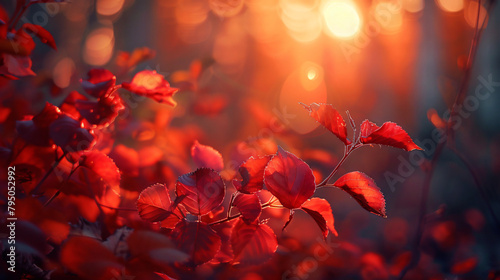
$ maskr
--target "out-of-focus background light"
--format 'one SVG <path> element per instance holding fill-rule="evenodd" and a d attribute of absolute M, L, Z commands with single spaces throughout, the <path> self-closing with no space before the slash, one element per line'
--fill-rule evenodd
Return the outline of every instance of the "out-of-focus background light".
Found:
<path fill-rule="evenodd" d="M 478 23 L 479 27 L 485 28 L 487 25 L 487 14 L 486 10 L 483 5 L 478 2 L 473 0 L 474 1 L 469 1 L 469 2 L 465 8 L 464 13 L 465 19 L 468 25 L 472 27 L 473 28 L 475 28 Z M 478 17 L 479 14 L 479 19 Z"/>
<path fill-rule="evenodd" d="M 97 29 L 93 31 L 87 36 L 84 47 L 84 52 L 83 56 L 86 63 L 96 66 L 100 66 L 104 65 L 109 62 L 113 54 L 114 44 L 114 33 L 112 28 L 108 27 L 103 27 Z"/>
<path fill-rule="evenodd" d="M 61 88 L 65 88 L 69 86 L 71 81 L 73 81 L 71 79 L 75 72 L 76 68 L 75 64 L 71 58 L 65 57 L 58 62 L 54 68 L 53 72 L 53 76 L 54 82 L 57 86 Z"/>
<path fill-rule="evenodd" d="M 464 7 L 464 0 L 436 0 L 437 3 L 442 10 L 449 12 L 456 12 L 461 11 Z"/>
<path fill-rule="evenodd" d="M 353 1 L 345 0 L 330 0 L 323 3 L 322 14 L 329 32 L 331 35 L 341 38 L 349 38 L 354 36 L 358 33 L 360 29 L 362 24 L 361 17 L 355 3 Z"/>
<path fill-rule="evenodd" d="M 116 14 L 120 12 L 122 9 L 124 5 L 125 0 L 98 0 L 96 3 L 96 10 L 98 14 L 105 16 L 111 16 Z"/>
<path fill-rule="evenodd" d="M 281 18 L 290 36 L 299 42 L 309 42 L 319 37 L 321 33 L 322 25 L 321 20 L 317 13 L 319 1 L 315 0 L 308 1 L 294 0 L 280 0 Z"/>
<path fill-rule="evenodd" d="M 397 33 L 401 29 L 403 21 L 402 7 L 399 3 L 380 1 L 374 5 L 373 12 L 375 19 L 382 28 L 384 33 L 389 34 L 393 33 Z"/>
<path fill-rule="evenodd" d="M 402 3 L 405 10 L 411 13 L 416 13 L 421 12 L 424 8 L 425 4 L 424 0 L 403 0 Z"/>
<path fill-rule="evenodd" d="M 187 1 L 178 1 L 174 8 L 175 12 L 175 18 L 177 22 L 177 34 L 182 41 L 191 44 L 199 43 L 207 40 L 212 28 L 212 24 L 211 21 L 207 21 L 208 15 L 210 8 L 207 1 L 199 0 L 189 0 Z M 168 6 L 168 3 L 164 4 Z"/>

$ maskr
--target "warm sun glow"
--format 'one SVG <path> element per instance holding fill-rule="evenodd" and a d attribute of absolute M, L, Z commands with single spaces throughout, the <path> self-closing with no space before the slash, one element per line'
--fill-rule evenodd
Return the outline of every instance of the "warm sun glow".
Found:
<path fill-rule="evenodd" d="M 306 104 L 315 103 L 324 103 L 327 99 L 327 91 L 324 76 L 324 71 L 321 65 L 311 61 L 306 61 L 298 68 L 289 75 L 282 86 L 279 103 L 281 108 L 287 108 L 287 113 L 297 116 L 290 120 L 290 128 L 299 133 L 304 134 L 310 132 L 315 129 L 318 125 L 316 121 L 310 118 L 308 113 L 299 102 Z"/>
<path fill-rule="evenodd" d="M 312 62 L 308 61 L 302 64 L 298 71 L 299 71 L 300 83 L 302 88 L 307 91 L 312 91 L 318 88 L 318 86 L 322 83 L 324 74 L 323 69 L 320 65 Z"/>
<path fill-rule="evenodd" d="M 310 80 L 314 80 L 317 76 L 316 70 L 314 69 L 310 69 L 307 74 L 307 78 Z"/>
<path fill-rule="evenodd" d="M 359 30 L 361 25 L 361 21 L 360 16 L 353 2 L 349 1 L 334 0 L 326 3 L 323 7 L 322 13 L 328 29 L 334 36 L 342 38 L 349 38 L 354 36 Z"/>
<path fill-rule="evenodd" d="M 436 0 L 437 4 L 445 11 L 450 12 L 457 12 L 463 9 L 464 5 L 464 1 L 462 0 Z"/>

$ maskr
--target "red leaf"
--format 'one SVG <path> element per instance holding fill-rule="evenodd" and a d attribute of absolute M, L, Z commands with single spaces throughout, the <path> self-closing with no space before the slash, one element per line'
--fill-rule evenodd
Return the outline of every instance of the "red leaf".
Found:
<path fill-rule="evenodd" d="M 80 118 L 80 114 L 76 108 L 76 102 L 79 100 L 87 100 L 87 98 L 83 95 L 76 91 L 71 91 L 60 106 L 61 111 L 65 113 L 71 117 L 75 119 L 79 119 Z"/>
<path fill-rule="evenodd" d="M 264 171 L 269 161 L 273 156 L 269 155 L 268 156 L 258 157 L 257 158 L 251 157 L 246 161 L 240 165 L 239 170 L 242 180 L 233 180 L 233 184 L 238 191 L 243 193 L 250 194 L 260 191 L 263 187 L 264 183 Z"/>
<path fill-rule="evenodd" d="M 239 219 L 234 226 L 231 237 L 231 244 L 233 249 L 234 257 L 233 263 L 239 263 L 245 265 L 254 265 L 261 264 L 269 260 L 273 255 L 277 249 L 278 244 L 277 241 L 276 236 L 271 228 L 264 224 L 247 224 L 243 219 Z"/>
<path fill-rule="evenodd" d="M 178 249 L 186 253 L 190 256 L 190 261 L 188 265 L 195 266 L 208 262 L 217 254 L 221 247 L 221 239 L 206 223 L 200 222 L 190 222 L 183 220 L 178 223 L 172 233 L 172 237 Z"/>
<path fill-rule="evenodd" d="M 109 95 L 103 96 L 96 101 L 77 100 L 75 106 L 78 111 L 82 117 L 86 119 L 91 125 L 102 127 L 106 127 L 115 120 L 121 110 L 125 108 L 120 97 L 116 94 Z"/>
<path fill-rule="evenodd" d="M 97 98 L 98 98 L 104 95 L 109 91 L 115 87 L 116 78 L 114 74 L 106 69 L 100 68 L 91 69 L 88 73 L 88 80 L 82 80 L 80 81 L 83 88 L 87 93 Z"/>
<path fill-rule="evenodd" d="M 390 146 L 403 149 L 407 151 L 416 150 L 423 150 L 413 142 L 411 138 L 401 127 L 396 124 L 392 122 L 385 122 L 382 127 L 378 127 L 375 123 L 365 120 L 361 125 L 361 142 L 365 144 L 377 144 Z"/>
<path fill-rule="evenodd" d="M 109 155 L 115 162 L 117 166 L 122 172 L 124 176 L 135 177 L 139 175 L 139 155 L 137 151 L 122 144 L 117 144 L 113 149 Z"/>
<path fill-rule="evenodd" d="M 86 151 L 80 158 L 80 166 L 85 167 L 89 169 L 102 180 L 118 195 L 120 195 L 120 172 L 113 160 L 103 153 L 98 151 Z"/>
<path fill-rule="evenodd" d="M 116 59 L 116 64 L 121 67 L 123 67 L 127 69 L 131 69 L 138 65 L 139 64 L 147 60 L 154 58 L 156 55 L 156 51 L 150 49 L 146 47 L 141 47 L 133 50 L 132 53 L 127 52 L 123 51 L 119 51 L 119 52 Z"/>
<path fill-rule="evenodd" d="M 15 52 L 10 52 L 11 54 L 16 55 L 27 57 L 31 54 L 34 49 L 36 45 L 31 35 L 27 33 L 25 29 L 23 28 L 19 28 L 13 35 L 13 39 L 11 42 L 12 46 L 15 46 L 13 50 Z M 14 44 L 17 43 L 17 45 Z"/>
<path fill-rule="evenodd" d="M 361 129 L 360 133 L 361 135 L 361 139 L 362 139 L 369 136 L 372 133 L 378 129 L 380 128 L 374 123 L 367 120 L 365 120 L 361 125 L 360 129 Z M 360 141 L 363 142 L 363 140 Z"/>
<path fill-rule="evenodd" d="M 451 271 L 454 274 L 465 274 L 471 272 L 477 266 L 478 262 L 478 258 L 476 257 L 470 257 L 470 258 L 457 262 L 452 266 Z"/>
<path fill-rule="evenodd" d="M 173 241 L 165 235 L 157 232 L 142 230 L 138 229 L 133 231 L 127 239 L 127 243 L 131 254 L 137 257 L 143 257 L 153 250 L 159 248 L 163 248 L 174 247 Z"/>
<path fill-rule="evenodd" d="M 194 172 L 183 175 L 178 178 L 176 186 L 176 194 L 178 197 L 182 196 L 186 196 L 181 203 L 182 205 L 186 207 L 187 211 L 194 215 L 205 215 L 220 205 L 224 199 L 225 191 L 225 186 L 220 176 L 216 171 L 206 168 L 200 168 Z"/>
<path fill-rule="evenodd" d="M 165 103 L 170 105 L 175 106 L 176 104 L 172 97 L 178 90 L 177 88 L 171 88 L 169 83 L 165 80 L 163 76 L 159 74 L 155 71 L 147 70 L 143 70 L 135 75 L 130 83 L 123 83 L 122 86 L 129 91 L 142 96 L 145 96 L 154 100 L 161 103 Z"/>
<path fill-rule="evenodd" d="M 42 43 L 46 44 L 55 50 L 57 50 L 56 44 L 54 39 L 50 32 L 45 29 L 41 26 L 28 23 L 24 23 L 21 28 L 30 31 L 39 38 Z"/>
<path fill-rule="evenodd" d="M 143 190 L 139 196 L 137 203 L 137 208 L 142 219 L 152 222 L 161 222 L 162 227 L 170 228 L 174 228 L 176 224 L 180 221 L 180 211 L 175 209 L 177 205 L 171 203 L 170 196 L 167 187 L 163 184 L 155 184 Z"/>
<path fill-rule="evenodd" d="M 360 262 L 361 266 L 361 273 L 362 279 L 368 280 L 389 279 L 389 274 L 387 270 L 387 266 L 385 263 L 384 259 L 380 254 L 369 252 L 364 254 L 361 258 Z"/>
<path fill-rule="evenodd" d="M 198 115 L 215 116 L 221 113 L 227 106 L 229 102 L 228 97 L 224 95 L 200 95 L 196 100 L 193 105 L 193 109 L 194 113 Z"/>
<path fill-rule="evenodd" d="M 32 120 L 22 121 L 16 121 L 16 129 L 20 137 L 27 142 L 34 145 L 39 146 L 50 146 L 52 143 L 49 134 L 49 128 L 50 124 L 56 120 L 62 114 L 59 108 L 47 102 L 43 110 L 38 114 L 34 116 Z"/>
<path fill-rule="evenodd" d="M 445 120 L 439 116 L 437 111 L 433 108 L 427 110 L 427 116 L 429 120 L 436 128 L 445 130 L 447 124 Z"/>
<path fill-rule="evenodd" d="M 346 124 L 344 120 L 338 111 L 330 104 L 321 104 L 313 103 L 309 106 L 302 104 L 309 112 L 309 115 L 312 117 L 326 128 L 335 135 L 346 145 L 352 143 L 347 138 L 347 131 Z"/>
<path fill-rule="evenodd" d="M 33 121 L 36 126 L 39 127 L 47 128 L 50 124 L 61 116 L 61 112 L 59 108 L 58 107 L 47 102 L 42 112 L 33 117 Z"/>
<path fill-rule="evenodd" d="M 66 115 L 62 115 L 50 125 L 49 130 L 50 136 L 56 145 L 60 146 L 63 150 L 71 152 L 86 150 L 90 149 L 95 143 L 94 135 L 86 129 L 83 128 L 80 122 Z"/>
<path fill-rule="evenodd" d="M 261 203 L 257 195 L 253 194 L 238 194 L 234 200 L 233 205 L 238 208 L 244 220 L 249 223 L 254 223 L 259 217 L 262 211 Z"/>
<path fill-rule="evenodd" d="M 8 27 L 7 23 L 9 22 L 9 17 L 7 13 L 3 7 L 0 7 L 0 39 L 5 39 L 7 36 Z"/>
<path fill-rule="evenodd" d="M 237 219 L 226 222 L 213 225 L 211 227 L 221 238 L 222 245 L 220 251 L 216 255 L 211 261 L 210 264 L 227 263 L 234 259 L 233 252 L 231 245 L 230 240 L 232 229 L 237 220 Z"/>
<path fill-rule="evenodd" d="M 3 62 L 5 66 L 6 66 L 9 73 L 15 76 L 21 77 L 28 76 L 36 76 L 36 73 L 35 73 L 31 70 L 32 62 L 29 56 L 16 56 L 7 54 L 3 54 Z"/>
<path fill-rule="evenodd" d="M 123 266 L 114 255 L 111 251 L 94 239 L 89 237 L 79 236 L 70 238 L 62 247 L 60 257 L 61 263 L 69 270 L 84 279 L 112 279 L 115 273 L 122 270 Z"/>
<path fill-rule="evenodd" d="M 334 219 L 331 207 L 328 201 L 320 198 L 312 198 L 307 201 L 302 205 L 301 209 L 310 215 L 316 222 L 320 228 L 322 232 L 325 239 L 327 238 L 329 229 L 335 236 L 339 236 L 334 226 Z"/>
<path fill-rule="evenodd" d="M 291 153 L 288 152 L 279 147 L 277 153 L 269 162 L 264 173 L 264 181 L 267 188 L 272 194 L 278 198 L 282 205 L 290 209 L 298 208 L 309 198 L 314 194 L 315 188 L 315 179 L 312 171 L 306 163 Z"/>
<path fill-rule="evenodd" d="M 334 186 L 340 188 L 348 193 L 364 208 L 370 212 L 385 218 L 387 217 L 385 211 L 385 200 L 383 195 L 380 190 L 376 185 L 372 178 L 361 172 L 357 172 L 348 173 L 339 178 L 333 185 Z"/>
<path fill-rule="evenodd" d="M 205 167 L 213 169 L 217 171 L 223 170 L 224 166 L 223 159 L 220 153 L 212 147 L 201 144 L 196 140 L 191 148 L 191 155 L 194 161 L 198 168 Z"/>

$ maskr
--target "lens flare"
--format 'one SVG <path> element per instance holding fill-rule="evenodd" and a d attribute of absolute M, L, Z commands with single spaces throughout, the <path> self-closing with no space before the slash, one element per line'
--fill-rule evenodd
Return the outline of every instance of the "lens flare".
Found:
<path fill-rule="evenodd" d="M 296 116 L 290 120 L 289 127 L 295 131 L 302 134 L 308 133 L 315 129 L 319 124 L 309 116 L 308 112 L 298 103 L 300 102 L 306 104 L 315 103 L 324 103 L 327 99 L 327 91 L 324 76 L 324 71 L 321 66 L 311 61 L 306 61 L 297 69 L 290 74 L 283 84 L 282 87 L 279 100 L 280 108 L 283 108 L 287 113 Z"/>
<path fill-rule="evenodd" d="M 314 80 L 317 76 L 316 70 L 314 69 L 310 69 L 307 74 L 307 78 L 310 80 Z"/>
<path fill-rule="evenodd" d="M 327 27 L 331 34 L 336 37 L 343 38 L 350 38 L 354 36 L 359 32 L 361 25 L 361 18 L 357 9 L 354 3 L 350 1 L 333 0 L 328 2 L 323 6 L 322 13 Z"/>

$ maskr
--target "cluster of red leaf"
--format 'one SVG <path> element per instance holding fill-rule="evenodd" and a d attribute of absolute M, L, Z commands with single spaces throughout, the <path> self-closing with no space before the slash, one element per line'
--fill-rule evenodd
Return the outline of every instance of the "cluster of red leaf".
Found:
<path fill-rule="evenodd" d="M 218 209 L 226 196 L 226 186 L 219 172 L 224 168 L 221 154 L 211 147 L 203 145 L 196 141 L 192 147 L 191 154 L 198 167 L 196 171 L 180 176 L 175 186 L 176 199 L 171 199 L 167 186 L 163 184 L 156 184 L 143 190 L 137 202 L 139 213 L 144 220 L 159 224 L 161 228 L 171 229 L 171 238 L 175 241 L 177 248 L 190 257 L 183 263 L 189 267 L 200 265 L 207 262 L 230 262 L 234 264 L 257 264 L 265 262 L 270 259 L 277 248 L 278 243 L 275 233 L 266 224 L 266 220 L 258 220 L 265 208 L 284 208 L 290 210 L 289 218 L 283 227 L 283 231 L 292 220 L 295 211 L 299 209 L 310 215 L 318 225 L 326 239 L 330 231 L 337 236 L 331 207 L 328 201 L 313 196 L 318 187 L 333 186 L 342 189 L 352 196 L 363 208 L 379 216 L 386 217 L 384 197 L 373 180 L 361 172 L 352 172 L 340 177 L 334 184 L 328 184 L 328 180 L 334 175 L 338 166 L 322 184 L 316 185 L 313 172 L 308 164 L 293 154 L 279 147 L 276 154 L 249 158 L 238 167 L 239 178 L 232 181 L 236 191 L 232 195 L 225 215 Z M 347 131 L 345 122 L 339 113 L 329 104 L 312 104 L 304 107 L 310 111 L 311 116 L 338 137 L 346 146 L 346 156 L 354 150 L 364 145 L 375 144 L 387 145 L 408 150 L 419 149 L 401 127 L 389 122 L 380 127 L 368 121 L 363 122 L 360 133 L 355 141 L 347 140 Z M 217 227 L 225 223 L 231 224 L 229 238 L 217 231 Z M 268 201 L 262 202 L 259 194 L 265 187 L 272 195 Z M 232 215 L 233 207 L 239 211 Z"/>
<path fill-rule="evenodd" d="M 10 79 L 16 79 L 24 76 L 37 75 L 31 70 L 32 62 L 30 56 L 36 45 L 33 36 L 35 36 L 43 43 L 56 50 L 56 44 L 52 35 L 45 29 L 42 26 L 30 23 L 25 23 L 17 27 L 19 21 L 29 6 L 37 3 L 41 3 L 42 1 L 24 0 L 18 0 L 16 3 L 16 9 L 10 18 L 4 9 L 0 5 L 0 76 Z M 45 3 L 50 2 L 62 2 L 53 0 L 55 1 L 43 1 Z"/>
<path fill-rule="evenodd" d="M 169 85 L 162 75 L 150 70 L 139 71 L 129 83 L 117 84 L 115 74 L 105 69 L 93 69 L 88 72 L 88 78 L 80 82 L 85 94 L 74 91 L 68 94 L 59 106 L 47 102 L 42 110 L 35 114 L 22 114 L 24 108 L 6 110 L 1 119 L 2 130 L 10 128 L 16 131 L 11 139 L 2 139 L 1 156 L 1 166 L 12 166 L 16 168 L 16 215 L 20 220 L 17 255 L 19 260 L 16 276 L 26 275 L 46 279 L 52 273 L 51 279 L 66 279 L 65 270 L 68 269 L 86 279 L 111 279 L 105 271 L 113 267 L 107 257 L 117 258 L 110 252 L 101 252 L 102 245 L 92 238 L 68 239 L 70 235 L 87 235 L 77 233 L 79 230 L 69 224 L 78 221 L 95 221 L 101 218 L 116 220 L 104 225 L 106 232 L 111 231 L 117 233 L 116 212 L 122 200 L 123 191 L 120 186 L 122 173 L 112 158 L 108 156 L 114 143 L 113 135 L 117 130 L 119 114 L 127 107 L 119 89 L 124 88 L 134 94 L 147 97 L 159 102 L 174 106 L 173 95 L 178 90 Z M 2 51 L 2 68 L 9 69 L 8 59 L 11 55 L 16 60 L 31 61 L 27 53 L 6 54 Z M 87 265 L 95 252 L 101 255 L 95 263 L 98 267 L 90 272 L 86 269 L 79 270 L 80 265 Z M 55 46 L 50 34 L 40 27 L 36 33 L 52 40 L 41 40 Z M 126 65 L 125 70 L 132 70 L 142 59 L 137 57 Z M 49 265 L 51 251 L 60 261 L 60 267 Z M 22 34 L 26 30 L 34 31 L 39 27 L 26 24 L 17 33 Z M 40 1 L 31 1 L 25 5 L 18 5 L 15 13 L 20 13 L 30 5 Z M 12 100 L 16 101 L 16 96 L 7 96 L 1 102 Z M 86 246 L 79 250 L 72 247 L 77 242 L 77 246 Z M 22 237 L 29 232 L 34 235 L 29 238 Z M 2 211 L 2 220 L 6 214 Z M 97 234 L 95 238 L 105 235 Z"/>

